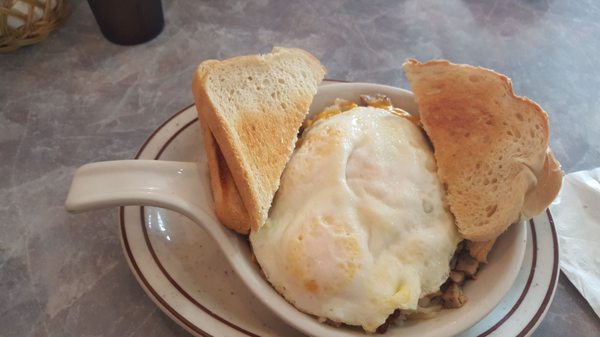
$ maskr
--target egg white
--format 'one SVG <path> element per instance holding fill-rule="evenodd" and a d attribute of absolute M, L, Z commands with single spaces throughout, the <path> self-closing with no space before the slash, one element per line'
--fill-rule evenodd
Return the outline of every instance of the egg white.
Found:
<path fill-rule="evenodd" d="M 318 122 L 304 134 L 285 170 L 267 222 L 260 230 L 251 233 L 250 238 L 254 253 L 267 278 L 274 288 L 301 311 L 336 322 L 362 326 L 366 331 L 373 332 L 396 309 L 416 309 L 419 298 L 436 291 L 448 277 L 450 260 L 460 239 L 444 201 L 444 191 L 436 175 L 436 167 L 432 152 L 421 130 L 409 121 L 386 110 L 369 107 L 360 107 Z"/>

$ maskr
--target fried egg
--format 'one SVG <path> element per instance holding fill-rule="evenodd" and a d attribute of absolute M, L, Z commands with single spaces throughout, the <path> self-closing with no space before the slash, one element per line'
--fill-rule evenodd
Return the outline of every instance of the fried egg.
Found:
<path fill-rule="evenodd" d="M 285 170 L 267 222 L 257 231 L 251 232 L 250 239 L 254 254 L 266 277 L 275 289 L 301 311 L 330 321 L 360 326 L 372 333 L 397 309 L 415 310 L 420 298 L 437 291 L 449 275 L 449 262 L 460 239 L 444 200 L 444 191 L 436 175 L 436 167 L 431 148 L 421 130 L 408 120 L 383 109 L 368 107 L 359 107 L 319 121 L 306 131 Z"/>

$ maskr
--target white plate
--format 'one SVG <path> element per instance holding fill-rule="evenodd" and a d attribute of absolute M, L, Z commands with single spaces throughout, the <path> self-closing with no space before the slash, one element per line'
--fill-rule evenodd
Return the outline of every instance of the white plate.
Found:
<path fill-rule="evenodd" d="M 225 258 L 209 236 L 197 225 L 177 213 L 154 207 L 122 207 L 121 212 L 121 236 L 124 251 L 132 271 L 151 299 L 168 315 L 191 333 L 198 336 L 303 336 L 303 334 L 283 322 L 252 295 L 230 267 Z M 499 240 L 499 246 L 518 240 L 527 241 L 513 254 L 499 254 L 503 249 L 495 249 L 490 258 L 490 263 L 480 274 L 479 285 L 496 278 L 504 280 L 484 296 L 481 287 L 467 285 L 465 290 L 472 300 L 459 310 L 447 310 L 438 318 L 390 328 L 385 336 L 403 336 L 452 335 L 458 333 L 462 336 L 525 336 L 530 334 L 542 320 L 552 299 L 558 278 L 558 248 L 555 230 L 549 211 L 533 219 L 527 226 L 527 237 L 523 227 L 515 226 L 506 234 L 510 239 Z M 206 167 L 194 105 L 175 114 L 148 138 L 135 158 L 142 159 L 197 161 L 201 167 Z M 503 263 L 518 265 L 523 260 L 521 268 L 514 271 L 513 275 L 496 275 L 494 268 Z M 416 110 L 412 98 L 395 104 L 410 110 Z M 313 104 L 317 109 L 331 102 L 324 100 L 320 101 L 318 96 Z M 362 335 L 358 329 L 346 329 L 348 335 Z M 344 92 L 350 98 L 355 96 L 351 89 Z M 388 91 L 390 87 L 378 87 L 378 91 Z"/>

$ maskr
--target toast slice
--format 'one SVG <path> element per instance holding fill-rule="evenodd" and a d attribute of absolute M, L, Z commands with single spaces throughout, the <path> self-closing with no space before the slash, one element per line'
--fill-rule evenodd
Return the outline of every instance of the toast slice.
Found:
<path fill-rule="evenodd" d="M 309 53 L 300 49 L 274 48 L 270 54 L 241 56 L 221 61 L 208 60 L 198 66 L 193 80 L 192 87 L 200 121 L 203 125 L 205 146 L 207 151 L 216 215 L 223 224 L 241 233 L 246 233 L 251 229 L 257 231 L 266 220 L 273 198 L 279 186 L 281 175 L 297 141 L 298 131 L 307 113 L 318 86 L 325 74 L 325 69 L 316 58 Z"/>
<path fill-rule="evenodd" d="M 421 122 L 433 145 L 438 168 L 438 175 L 446 188 L 449 205 L 461 234 L 467 239 L 474 241 L 493 240 L 506 230 L 512 223 L 520 219 L 529 218 L 545 209 L 559 191 L 563 174 L 558 163 L 548 149 L 549 133 L 548 116 L 537 103 L 514 94 L 510 80 L 505 76 L 484 68 L 455 64 L 442 60 L 421 63 L 411 58 L 403 66 L 419 107 Z"/>
<path fill-rule="evenodd" d="M 208 164 L 211 187 L 214 202 L 213 206 L 215 214 L 221 223 L 227 227 L 241 234 L 249 234 L 250 225 L 250 221 L 248 213 L 242 201 L 228 166 L 219 148 L 213 135 L 208 127 L 204 115 L 199 113 L 199 122 Z M 205 68 L 215 63 L 220 62 L 215 60 L 207 60 L 200 65 Z M 196 101 L 197 106 L 203 103 Z M 207 70 L 203 69 L 202 73 Z"/>

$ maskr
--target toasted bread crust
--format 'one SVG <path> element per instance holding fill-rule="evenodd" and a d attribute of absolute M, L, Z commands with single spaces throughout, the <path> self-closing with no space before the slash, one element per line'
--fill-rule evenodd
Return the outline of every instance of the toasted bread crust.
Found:
<path fill-rule="evenodd" d="M 476 260 L 481 263 L 487 263 L 487 257 L 489 253 L 493 247 L 495 243 L 496 239 L 492 239 L 492 240 L 476 242 L 471 241 L 467 241 L 466 246 L 470 256 Z"/>
<path fill-rule="evenodd" d="M 231 229 L 241 234 L 248 234 L 250 229 L 249 225 L 250 221 L 247 210 L 245 208 L 226 162 L 216 143 L 216 142 L 205 121 L 203 115 L 199 114 L 199 119 L 205 150 L 207 155 L 207 159 L 214 203 L 214 210 L 217 217 L 222 224 Z"/>
<path fill-rule="evenodd" d="M 561 187 L 564 174 L 559 163 L 548 148 L 542 169 L 537 176 L 537 183 L 535 187 L 529 191 L 525 197 L 525 201 L 521 213 L 521 219 L 528 219 L 544 211 L 559 193 Z"/>
<path fill-rule="evenodd" d="M 265 222 L 274 195 L 279 186 L 280 176 L 294 148 L 298 131 L 307 113 L 317 88 L 325 73 L 325 69 L 314 56 L 302 50 L 297 49 L 275 48 L 271 54 L 242 56 L 222 61 L 209 60 L 200 64 L 196 72 L 192 86 L 198 112 L 204 120 L 224 158 L 248 215 L 248 227 L 256 230 Z M 216 180 L 221 178 L 211 175 L 211 180 Z"/>
<path fill-rule="evenodd" d="M 522 215 L 531 216 L 529 209 L 538 211 L 553 199 L 561 183 L 556 177 L 556 171 L 548 175 L 546 188 L 537 193 L 531 193 L 543 175 L 549 136 L 548 117 L 539 105 L 527 98 L 515 95 L 510 81 L 507 77 L 485 68 L 454 64 L 444 60 L 438 60 L 422 63 L 411 58 L 403 65 L 419 106 L 422 124 L 434 147 L 439 177 L 446 187 L 450 208 L 456 219 L 456 223 L 462 235 L 471 241 L 485 241 L 494 239 L 508 228 L 510 224 L 520 219 Z"/>

